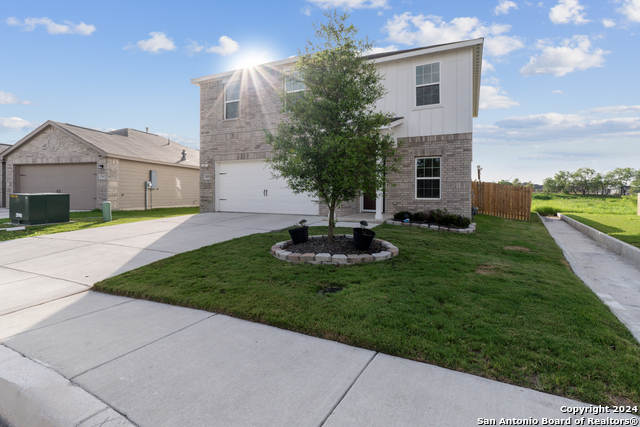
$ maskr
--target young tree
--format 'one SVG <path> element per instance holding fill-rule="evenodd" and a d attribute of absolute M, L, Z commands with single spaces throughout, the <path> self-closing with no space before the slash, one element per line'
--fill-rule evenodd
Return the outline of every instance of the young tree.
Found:
<path fill-rule="evenodd" d="M 386 94 L 380 75 L 372 62 L 361 57 L 375 46 L 368 38 L 358 39 L 356 27 L 347 24 L 348 14 L 326 11 L 327 24 L 315 24 L 317 44 L 309 40 L 303 53 L 299 51 L 299 57 L 288 77 L 291 81 L 304 86 L 304 91 L 291 95 L 283 94 L 289 117 L 279 125 L 274 133 L 266 132 L 266 141 L 272 148 L 273 157 L 267 160 L 276 174 L 285 178 L 294 193 L 309 193 L 327 204 L 329 211 L 329 223 L 328 240 L 332 243 L 336 209 L 343 203 L 354 199 L 362 194 L 374 194 L 386 184 L 391 184 L 387 178 L 390 172 L 398 172 L 400 163 L 392 137 L 381 132 L 381 128 L 390 122 L 393 114 L 374 111 L 375 103 Z"/>

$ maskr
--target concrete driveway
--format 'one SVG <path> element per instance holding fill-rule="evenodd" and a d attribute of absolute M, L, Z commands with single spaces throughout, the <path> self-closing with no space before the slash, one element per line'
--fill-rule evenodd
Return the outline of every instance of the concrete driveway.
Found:
<path fill-rule="evenodd" d="M 141 222 L 4 242 L 0 246 L 0 415 L 12 425 L 65 426 L 313 426 L 478 426 L 478 419 L 527 418 L 570 418 L 561 408 L 587 405 L 570 400 L 461 373 L 208 312 L 97 293 L 88 290 L 94 282 L 185 251 L 237 237 L 284 228 L 301 219 L 297 216 L 213 213 Z M 598 417 L 630 418 L 626 415 L 604 414 Z M 306 218 L 313 225 L 323 218 Z"/>

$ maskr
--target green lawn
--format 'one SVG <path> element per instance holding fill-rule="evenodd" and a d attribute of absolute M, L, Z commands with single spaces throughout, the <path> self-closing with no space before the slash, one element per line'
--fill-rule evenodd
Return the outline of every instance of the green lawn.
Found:
<path fill-rule="evenodd" d="M 631 215 L 616 215 L 594 214 L 568 214 L 567 216 L 620 240 L 637 247 L 640 248 L 640 218 L 637 214 Z"/>
<path fill-rule="evenodd" d="M 611 196 L 589 195 L 574 195 L 556 194 L 548 195 L 535 192 L 532 196 L 532 205 L 531 210 L 542 215 L 555 215 L 559 212 L 564 214 L 569 213 L 608 214 L 632 215 L 637 214 L 637 196 Z"/>
<path fill-rule="evenodd" d="M 466 235 L 387 225 L 375 227 L 376 235 L 398 246 L 401 254 L 389 261 L 343 267 L 285 263 L 268 253 L 273 243 L 289 238 L 286 232 L 259 234 L 236 239 L 175 256 L 97 283 L 94 290 L 213 311 L 385 353 L 432 364 L 595 404 L 640 404 L 640 345 L 608 309 L 570 270 L 560 250 L 537 217 L 525 222 L 477 215 L 478 233 Z M 345 288 L 340 292 L 322 295 L 317 292 L 328 287 Z M 326 234 L 326 227 L 311 227 L 310 234 Z"/>
<path fill-rule="evenodd" d="M 70 212 L 70 222 L 60 224 L 28 226 L 26 230 L 22 231 L 0 231 L 0 241 L 10 240 L 24 237 L 37 236 L 70 231 L 120 224 L 169 217 L 194 214 L 199 213 L 199 207 L 191 207 L 187 208 L 166 208 L 146 210 L 124 211 L 112 211 L 112 221 L 108 222 L 103 222 L 102 211 L 98 210 L 86 212 Z M 0 219 L 0 228 L 4 228 L 11 227 L 10 219 Z"/>

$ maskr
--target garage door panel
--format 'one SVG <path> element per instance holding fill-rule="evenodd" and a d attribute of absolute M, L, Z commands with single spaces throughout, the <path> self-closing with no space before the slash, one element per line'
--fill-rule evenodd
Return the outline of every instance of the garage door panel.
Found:
<path fill-rule="evenodd" d="M 27 193 L 61 192 L 70 194 L 70 208 L 74 210 L 96 209 L 96 174 L 97 168 L 95 162 L 86 164 L 53 164 L 19 165 L 19 180 L 18 187 L 20 192 Z"/>
<path fill-rule="evenodd" d="M 274 179 L 270 170 L 263 161 L 243 161 L 241 162 L 224 162 L 218 164 L 218 199 L 220 211 L 237 212 L 282 213 L 318 215 L 318 204 L 308 194 L 295 194 L 288 188 L 285 179 Z"/>

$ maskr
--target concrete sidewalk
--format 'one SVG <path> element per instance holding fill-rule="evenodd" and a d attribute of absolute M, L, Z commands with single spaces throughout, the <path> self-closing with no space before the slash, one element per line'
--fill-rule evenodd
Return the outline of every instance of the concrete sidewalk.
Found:
<path fill-rule="evenodd" d="M 164 219 L 17 240 L 0 243 L 0 416 L 11 425 L 58 426 L 327 426 L 479 426 L 478 419 L 535 418 L 542 424 L 542 418 L 566 419 L 571 416 L 562 407 L 589 406 L 571 400 L 432 366 L 209 312 L 97 293 L 88 290 L 94 282 L 178 253 L 236 237 L 288 227 L 301 218 L 293 216 L 215 213 Z M 611 413 L 586 416 L 592 418 L 631 418 Z M 306 218 L 312 225 L 323 218 Z"/>
<path fill-rule="evenodd" d="M 566 258 L 575 274 L 603 301 L 618 318 L 629 330 L 640 343 L 640 267 L 628 260 L 614 253 L 560 219 L 556 218 L 541 217 L 544 224 L 555 241 L 562 249 Z"/>

